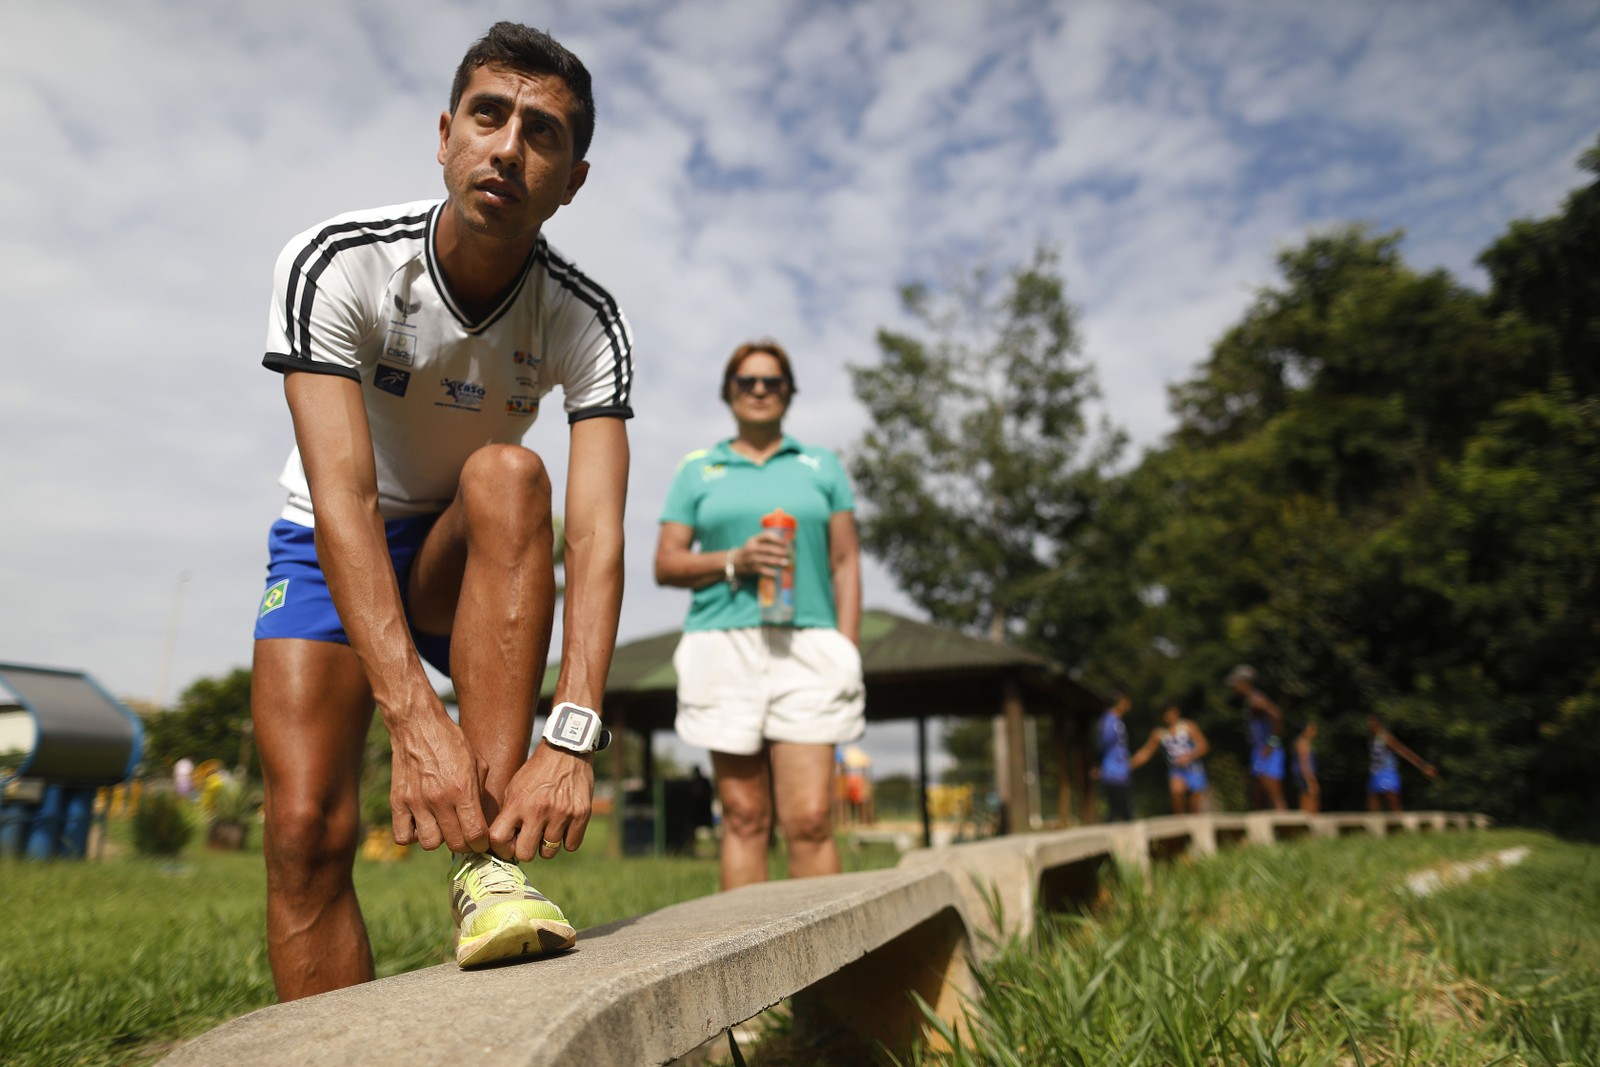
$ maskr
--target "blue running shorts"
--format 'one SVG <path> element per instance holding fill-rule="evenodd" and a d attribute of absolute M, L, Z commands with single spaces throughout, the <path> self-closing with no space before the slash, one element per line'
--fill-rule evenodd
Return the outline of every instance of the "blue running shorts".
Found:
<path fill-rule="evenodd" d="M 1168 776 L 1172 779 L 1183 782 L 1187 790 L 1192 793 L 1204 792 L 1207 788 L 1208 782 L 1204 767 L 1200 765 L 1192 764 L 1183 768 L 1173 769 Z"/>
<path fill-rule="evenodd" d="M 1285 766 L 1284 751 L 1281 746 L 1275 745 L 1252 749 L 1251 774 L 1258 777 L 1263 777 L 1279 780 L 1283 779 Z"/>
<path fill-rule="evenodd" d="M 269 532 L 269 563 L 265 589 L 260 602 L 254 634 L 255 639 L 294 638 L 349 644 L 348 637 L 339 618 L 316 555 L 313 528 L 279 518 Z M 404 601 L 411 564 L 438 515 L 432 515 L 386 521 L 385 529 L 391 560 Z M 450 637 L 423 633 L 412 627 L 411 634 L 421 657 L 448 677 Z"/>
<path fill-rule="evenodd" d="M 1390 769 L 1370 773 L 1368 791 L 1372 793 L 1393 793 L 1398 794 L 1400 790 L 1400 776 L 1397 770 Z"/>

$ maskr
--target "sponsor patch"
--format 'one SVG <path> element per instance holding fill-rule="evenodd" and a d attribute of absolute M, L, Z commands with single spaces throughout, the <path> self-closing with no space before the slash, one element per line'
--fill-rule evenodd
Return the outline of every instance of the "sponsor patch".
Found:
<path fill-rule="evenodd" d="M 285 578 L 273 584 L 266 589 L 261 601 L 258 617 L 262 617 L 272 611 L 282 607 L 286 602 L 287 588 L 291 579 Z"/>
<path fill-rule="evenodd" d="M 526 415 L 535 413 L 538 409 L 540 399 L 530 396 L 510 396 L 506 402 L 506 414 L 511 415 Z"/>
<path fill-rule="evenodd" d="M 727 469 L 725 465 L 721 464 L 705 464 L 702 468 L 702 482 L 708 482 L 720 478 L 726 475 Z"/>
<path fill-rule="evenodd" d="M 383 354 L 385 360 L 408 367 L 413 366 L 415 355 L 415 338 L 410 334 L 398 330 L 390 329 Z"/>
<path fill-rule="evenodd" d="M 542 364 L 542 356 L 535 354 L 518 350 L 513 352 L 513 361 L 516 365 L 523 366 L 528 366 L 536 369 Z"/>
<path fill-rule="evenodd" d="M 485 394 L 485 389 L 481 384 L 453 378 L 440 378 L 440 384 L 446 394 L 446 398 L 435 402 L 435 406 L 442 406 L 471 411 L 480 411 Z"/>
<path fill-rule="evenodd" d="M 411 372 L 403 369 L 383 366 L 379 366 L 376 370 L 373 381 L 375 388 L 399 397 L 405 396 L 408 388 Z"/>

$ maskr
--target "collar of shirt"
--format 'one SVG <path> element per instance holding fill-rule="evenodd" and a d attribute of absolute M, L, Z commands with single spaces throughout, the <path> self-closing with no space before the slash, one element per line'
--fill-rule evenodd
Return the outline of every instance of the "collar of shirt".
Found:
<path fill-rule="evenodd" d="M 751 466 L 758 466 L 757 462 L 733 450 L 731 446 L 734 439 L 730 438 L 719 442 L 712 448 L 710 457 L 713 462 L 734 465 L 739 464 Z M 779 456 L 789 453 L 799 454 L 802 450 L 801 444 L 794 438 L 786 434 L 781 437 L 780 447 L 765 461 L 770 462 Z"/>

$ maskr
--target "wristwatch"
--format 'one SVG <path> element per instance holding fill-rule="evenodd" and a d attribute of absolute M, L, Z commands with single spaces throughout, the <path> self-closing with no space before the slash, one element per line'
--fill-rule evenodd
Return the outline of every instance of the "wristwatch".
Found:
<path fill-rule="evenodd" d="M 547 720 L 542 735 L 543 740 L 557 748 L 577 754 L 586 754 L 603 750 L 610 744 L 612 737 L 611 731 L 602 728 L 599 715 L 594 711 L 571 702 L 562 702 L 553 708 Z"/>

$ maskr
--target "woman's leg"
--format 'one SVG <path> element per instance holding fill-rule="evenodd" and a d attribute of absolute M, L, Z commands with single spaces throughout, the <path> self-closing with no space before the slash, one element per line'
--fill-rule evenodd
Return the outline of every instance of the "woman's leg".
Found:
<path fill-rule="evenodd" d="M 712 758 L 717 792 L 722 808 L 721 885 L 724 890 L 767 880 L 767 852 L 772 824 L 771 791 L 771 773 L 767 753 L 740 755 L 712 751 Z"/>
<path fill-rule="evenodd" d="M 770 745 L 772 774 L 774 779 L 778 818 L 787 842 L 790 877 L 802 877 L 838 873 L 841 869 L 839 855 L 833 834 L 831 802 L 835 764 L 833 745 L 774 742 Z"/>

